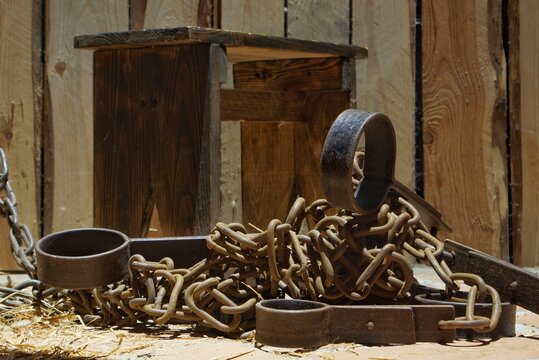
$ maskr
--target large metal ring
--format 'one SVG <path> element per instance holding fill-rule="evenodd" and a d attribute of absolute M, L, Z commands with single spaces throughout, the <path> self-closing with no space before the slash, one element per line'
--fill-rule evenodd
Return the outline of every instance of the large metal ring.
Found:
<path fill-rule="evenodd" d="M 51 234 L 38 241 L 36 247 L 36 257 L 38 278 L 45 284 L 54 287 L 70 289 L 86 289 L 104 286 L 120 281 L 126 277 L 130 250 L 128 237 L 122 233 L 114 230 L 94 228 L 87 228 L 63 231 Z"/>
<path fill-rule="evenodd" d="M 331 127 L 325 140 L 321 158 L 322 182 L 327 200 L 334 206 L 357 212 L 369 212 L 377 210 L 385 199 L 394 178 L 396 150 L 396 139 L 393 127 L 388 117 L 383 114 L 350 109 L 340 114 Z M 365 156 L 363 172 L 364 176 L 354 193 L 352 181 L 354 157 L 360 137 L 365 133 Z"/>

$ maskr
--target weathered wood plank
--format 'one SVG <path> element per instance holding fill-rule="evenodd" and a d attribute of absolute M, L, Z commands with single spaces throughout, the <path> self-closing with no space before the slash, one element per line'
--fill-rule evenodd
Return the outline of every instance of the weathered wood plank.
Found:
<path fill-rule="evenodd" d="M 364 60 L 356 61 L 356 84 L 357 108 L 385 113 L 392 121 L 396 131 L 398 149 L 396 167 L 396 177 L 407 186 L 414 187 L 414 124 L 415 98 L 413 48 L 414 39 L 413 32 L 413 25 L 415 18 L 413 14 L 415 0 L 380 1 L 354 0 L 352 3 L 353 25 L 353 43 L 358 45 L 365 46 L 369 49 L 369 57 Z"/>
<path fill-rule="evenodd" d="M 323 41 L 345 44 L 349 44 L 350 4 L 349 0 L 288 0 L 288 16 L 287 37 Z"/>
<path fill-rule="evenodd" d="M 147 0 L 129 0 L 129 30 L 136 30 L 143 29 L 144 27 L 145 16 L 147 4 Z"/>
<path fill-rule="evenodd" d="M 47 181 L 45 190 L 46 194 L 45 203 L 52 206 L 45 209 L 45 232 L 93 225 L 93 158 L 92 53 L 74 49 L 72 43 L 74 34 L 124 30 L 128 28 L 128 0 L 112 1 L 105 0 L 85 1 L 56 0 L 47 2 L 46 16 L 48 29 L 46 47 L 46 74 L 48 83 L 49 105 L 47 112 L 47 125 L 50 137 L 45 145 L 45 177 Z"/>
<path fill-rule="evenodd" d="M 209 59 L 205 97 L 204 117 L 201 137 L 200 160 L 198 172 L 198 181 L 196 205 L 195 233 L 202 234 L 209 233 L 214 224 L 220 219 L 220 190 L 221 160 L 220 156 L 221 146 L 220 95 L 221 83 L 226 82 L 226 72 L 221 71 L 226 67 L 226 54 L 218 44 L 210 44 L 209 49 Z M 170 209 L 178 209 L 177 204 L 168 198 Z M 194 60 L 195 64 L 205 61 L 197 53 Z M 180 149 L 185 152 L 193 152 L 197 149 Z M 187 112 L 188 121 L 192 121 L 190 117 L 192 110 Z M 182 216 L 182 209 L 180 208 L 179 216 Z M 192 73 L 191 67 L 187 69 Z M 194 86 L 198 85 L 195 81 Z"/>
<path fill-rule="evenodd" d="M 210 59 L 210 44 L 174 47 L 109 50 L 98 51 L 95 55 L 95 138 L 94 209 L 96 226 L 115 228 L 133 237 L 143 237 L 148 229 L 153 209 L 157 207 L 162 232 L 165 236 L 178 235 L 189 235 L 210 230 L 210 221 L 216 221 L 215 209 L 219 207 L 219 199 L 211 195 L 218 192 L 218 176 L 212 173 L 219 148 L 218 133 L 210 122 L 215 121 L 215 106 L 206 102 L 210 93 L 214 92 L 215 84 L 209 81 Z"/>
<path fill-rule="evenodd" d="M 245 89 L 241 90 L 223 89 L 221 92 L 221 120 L 243 120 L 266 121 L 305 121 L 306 119 L 304 108 L 306 101 L 306 96 L 304 92 L 268 91 L 254 91 Z"/>
<path fill-rule="evenodd" d="M 295 131 L 295 187 L 299 195 L 304 197 L 309 202 L 325 197 L 321 183 L 320 156 L 324 141 L 330 126 L 340 112 L 350 107 L 350 91 L 345 90 L 341 91 L 315 91 L 308 93 L 304 110 L 307 120 L 305 124 L 296 124 Z M 288 0 L 287 5 L 288 22 L 287 27 L 287 36 L 313 40 L 347 44 L 350 36 L 350 2 L 345 0 L 332 1 L 328 0 L 303 1 L 299 0 Z M 343 65 L 348 72 L 347 64 L 341 61 L 339 65 L 341 88 L 349 88 L 351 84 L 348 80 L 343 84 Z"/>
<path fill-rule="evenodd" d="M 505 62 L 502 44 L 501 21 L 501 1 L 478 2 L 437 0 L 424 0 L 422 4 L 423 20 L 423 76 L 425 183 L 425 193 L 427 200 L 440 210 L 446 220 L 455 229 L 450 238 L 499 257 L 508 259 L 508 215 L 506 167 L 505 125 L 506 121 Z"/>
<path fill-rule="evenodd" d="M 229 57 L 234 58 L 236 53 L 236 60 L 248 61 L 251 48 L 262 48 L 268 59 L 314 57 L 321 57 L 329 55 L 362 58 L 366 57 L 367 53 L 366 49 L 358 46 L 341 45 L 327 42 L 303 40 L 272 36 L 226 31 L 215 29 L 192 27 L 178 27 L 174 28 L 131 31 L 127 32 L 100 33 L 89 35 L 80 35 L 75 38 L 75 47 L 91 49 L 120 48 L 169 45 L 200 42 L 221 44 L 228 47 Z M 261 55 L 259 52 L 252 60 L 258 60 Z"/>
<path fill-rule="evenodd" d="M 511 233 L 512 259 L 513 263 L 522 266 L 522 244 L 525 240 L 522 239 L 522 205 L 523 201 L 522 174 L 522 142 L 521 123 L 520 104 L 521 100 L 520 85 L 521 81 L 520 74 L 520 0 L 510 0 L 507 2 L 508 28 L 508 60 L 509 120 L 510 166 L 511 176 L 510 189 L 511 201 L 510 205 L 511 209 Z"/>
<path fill-rule="evenodd" d="M 40 27 L 40 2 L 10 0 L 0 2 L 0 74 L 0 145 L 5 151 L 8 158 L 11 184 L 17 194 L 19 217 L 19 222 L 28 224 L 36 239 L 39 235 L 39 224 L 41 199 L 40 184 L 40 124 L 41 120 L 42 68 L 34 62 L 39 59 L 41 38 Z M 10 229 L 3 217 L 0 221 L 0 270 L 15 270 L 17 266 L 12 258 L 7 234 Z"/>
<path fill-rule="evenodd" d="M 274 90 L 297 91 L 306 91 L 329 90 L 341 89 L 342 85 L 342 59 L 338 58 L 323 58 L 319 59 L 302 59 L 255 62 L 247 62 L 239 63 L 234 65 L 234 86 L 238 89 Z"/>
<path fill-rule="evenodd" d="M 307 120 L 304 124 L 295 124 L 295 180 L 296 184 L 295 188 L 299 195 L 305 198 L 308 203 L 321 198 L 325 198 L 325 194 L 322 186 L 321 177 L 320 160 L 322 148 L 328 131 L 336 117 L 343 111 L 349 108 L 350 102 L 350 91 L 327 91 L 325 92 L 314 92 L 308 94 L 305 108 Z"/>
<path fill-rule="evenodd" d="M 222 29 L 265 34 L 277 36 L 284 36 L 284 3 L 279 1 L 235 0 L 219 0 L 216 9 L 216 22 Z M 241 124 L 241 126 L 232 126 L 233 122 L 222 122 L 223 130 L 228 127 L 226 133 L 223 133 L 222 139 L 223 147 L 231 143 L 222 154 L 223 160 L 231 163 L 223 163 L 221 189 L 223 196 L 221 210 L 226 219 L 232 219 L 243 223 L 243 180 L 242 176 L 244 164 L 242 162 L 242 128 L 249 128 L 249 124 Z M 229 62 L 236 62 L 245 59 L 268 59 L 268 54 L 265 48 L 254 51 L 248 47 L 249 54 L 236 54 L 241 48 L 228 47 L 227 52 Z M 233 76 L 228 76 L 227 88 L 234 88 Z M 232 169 L 229 164 L 237 164 Z M 226 94 L 222 90 L 222 99 Z M 228 73 L 232 74 L 231 66 Z M 247 172 L 252 171 L 247 168 Z"/>
<path fill-rule="evenodd" d="M 539 266 L 539 228 L 537 217 L 539 210 L 539 197 L 537 189 L 539 182 L 539 171 L 537 167 L 539 148 L 539 9 L 538 1 L 521 0 L 510 2 L 515 13 L 510 12 L 511 30 L 510 56 L 511 150 L 513 217 L 513 254 L 515 262 L 522 266 Z"/>
<path fill-rule="evenodd" d="M 221 221 L 227 223 L 238 222 L 242 223 L 242 214 L 243 210 L 242 203 L 242 183 L 241 144 L 241 123 L 238 121 L 221 122 L 221 182 L 220 186 L 221 192 Z"/>
<path fill-rule="evenodd" d="M 285 122 L 244 122 L 241 129 L 242 151 L 243 216 L 243 224 L 251 223 L 260 228 L 265 228 L 271 219 L 277 218 L 283 221 L 293 200 L 294 168 L 294 124 Z"/>
<path fill-rule="evenodd" d="M 284 2 L 279 0 L 275 1 L 243 0 L 220 0 L 221 4 L 221 25 L 222 29 L 236 31 L 278 36 L 284 36 Z"/>
<path fill-rule="evenodd" d="M 204 6 L 211 0 L 201 0 L 198 5 L 195 1 L 177 0 L 153 0 L 149 2 L 146 0 L 130 0 L 130 30 L 151 29 L 184 25 L 192 25 L 209 26 L 207 22 L 199 23 L 200 19 L 208 19 L 201 11 L 205 10 Z M 155 205 L 152 212 L 148 236 L 153 237 L 160 237 L 164 236 L 163 230 L 159 216 L 159 211 Z"/>
<path fill-rule="evenodd" d="M 186 0 L 154 0 L 150 1 L 144 0 L 131 0 L 130 6 L 131 8 L 131 29 L 135 30 L 142 29 L 154 29 L 175 27 L 185 25 L 194 25 L 210 27 L 207 11 L 209 0 L 200 0 L 196 1 Z"/>

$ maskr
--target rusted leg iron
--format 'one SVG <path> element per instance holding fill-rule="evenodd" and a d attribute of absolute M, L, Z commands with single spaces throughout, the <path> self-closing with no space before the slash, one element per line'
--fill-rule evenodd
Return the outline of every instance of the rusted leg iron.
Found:
<path fill-rule="evenodd" d="M 447 305 L 436 306 L 422 305 L 367 305 L 333 306 L 314 301 L 274 299 L 260 302 L 256 307 L 256 317 L 257 321 L 256 336 L 257 342 L 271 346 L 305 348 L 322 346 L 330 343 L 353 342 L 364 344 L 412 344 L 418 342 L 451 342 L 455 337 L 455 329 L 442 330 L 438 326 L 439 321 L 453 319 L 455 315 L 453 306 Z"/>
<path fill-rule="evenodd" d="M 475 303 L 475 296 L 468 296 L 470 305 L 463 309 L 432 294 L 416 297 L 417 301 L 430 305 L 357 305 L 333 306 L 311 301 L 278 299 L 257 304 L 257 341 L 264 344 L 291 347 L 305 347 L 318 346 L 330 342 L 351 341 L 369 344 L 412 343 L 419 341 L 451 341 L 456 335 L 455 329 L 463 322 L 475 329 L 495 329 L 495 336 L 514 336 L 514 305 L 502 304 L 498 301 L 486 305 Z M 403 198 L 414 204 L 430 229 L 449 228 L 441 219 L 439 213 L 426 202 L 394 179 L 396 144 L 394 131 L 388 118 L 382 114 L 348 110 L 338 117 L 329 132 L 322 155 L 323 183 L 329 202 L 338 207 L 357 213 L 372 215 L 389 199 Z M 200 236 L 177 238 L 145 239 L 129 239 L 119 232 L 103 229 L 78 229 L 52 234 L 39 241 L 36 247 L 38 278 L 47 285 L 70 289 L 84 289 L 102 287 L 126 278 L 128 271 L 128 259 L 131 254 L 139 253 L 149 260 L 160 261 L 163 257 L 172 256 L 176 267 L 187 267 L 208 256 L 205 237 Z M 449 240 L 443 245 L 438 239 L 436 246 L 425 243 L 414 250 L 423 257 L 442 266 L 436 271 L 456 276 L 446 276 L 445 282 L 450 287 L 469 272 L 480 275 L 485 281 L 476 276 L 470 294 L 479 291 L 478 300 L 482 299 L 489 288 L 485 282 L 499 288 L 502 298 L 537 312 L 538 308 L 535 302 L 539 285 L 538 277 L 474 250 Z M 222 237 L 238 235 L 237 243 L 227 245 L 223 255 L 244 259 L 243 254 L 228 253 L 231 249 L 240 252 L 248 247 L 251 257 L 268 250 L 267 256 L 272 258 L 268 276 L 280 279 L 282 270 L 289 276 L 293 276 L 291 269 L 277 269 L 277 262 L 284 264 L 289 245 L 269 253 L 269 246 L 277 246 L 270 240 L 265 248 L 246 234 L 241 236 L 232 229 Z M 210 291 L 221 300 L 227 315 L 239 313 L 256 302 L 254 297 L 241 306 L 220 295 L 217 278 L 212 278 L 190 285 L 186 291 L 202 297 L 210 285 L 218 287 Z M 361 135 L 365 135 L 365 154 L 362 178 L 354 190 L 354 156 Z M 377 285 L 376 280 L 389 265 L 377 269 L 373 259 L 362 275 L 372 278 L 368 286 Z M 198 321 L 206 318 L 194 303 L 186 303 L 193 312 L 190 318 L 181 310 L 184 317 Z M 292 244 L 306 269 L 309 265 L 296 237 Z M 327 263 L 315 271 L 318 280 L 322 280 L 321 271 L 332 270 L 331 264 Z M 318 253 L 326 257 L 320 261 L 331 262 L 326 247 Z M 326 284 L 317 284 L 324 293 L 323 286 L 333 286 L 325 275 Z M 390 288 L 400 281 L 397 277 L 393 277 L 393 284 L 380 284 Z M 137 298 L 128 304 L 139 310 Z M 269 234 L 256 234 L 258 241 Z M 340 249 L 346 249 L 346 240 L 341 243 Z M 403 243 L 394 243 L 388 245 L 396 248 Z M 325 239 L 317 237 L 321 246 Z M 505 316 L 499 317 L 500 308 Z M 488 290 L 494 297 L 495 290 Z M 281 225 L 290 228 L 290 223 Z M 359 271 L 349 264 L 353 271 Z M 168 314 L 169 310 L 160 309 Z"/>
<path fill-rule="evenodd" d="M 129 256 L 133 254 L 140 254 L 150 261 L 158 261 L 169 256 L 174 262 L 175 266 L 186 268 L 207 257 L 208 251 L 204 236 L 199 236 L 164 238 L 137 238 L 129 239 L 124 233 L 108 229 L 88 228 L 63 231 L 51 234 L 38 241 L 36 246 L 37 268 L 39 279 L 44 283 L 53 287 L 77 290 L 100 287 L 120 281 L 127 277 Z"/>
<path fill-rule="evenodd" d="M 429 226 L 447 231 L 451 231 L 450 227 L 441 219 L 441 214 L 427 202 L 394 178 L 396 155 L 396 136 L 390 119 L 383 114 L 350 109 L 341 113 L 332 125 L 325 140 L 321 156 L 322 182 L 327 200 L 336 207 L 345 209 L 359 213 L 366 213 L 378 210 L 391 191 L 399 193 L 418 208 L 424 222 Z M 365 158 L 363 168 L 363 177 L 354 192 L 353 188 L 354 158 L 362 134 L 365 139 Z"/>
<path fill-rule="evenodd" d="M 295 300 L 265 301 L 257 305 L 257 341 L 265 344 L 288 347 L 305 346 L 317 346 L 337 341 L 354 341 L 367 344 L 394 343 L 412 343 L 418 341 L 451 341 L 456 334 L 441 329 L 440 322 L 455 323 L 455 308 L 460 316 L 469 320 L 492 313 L 493 304 L 476 304 L 471 315 L 467 313 L 465 304 L 460 305 L 429 294 L 416 296 L 418 302 L 431 305 L 426 307 L 360 306 L 329 306 L 316 303 L 302 303 Z M 337 206 L 354 212 L 367 213 L 378 209 L 390 191 L 394 191 L 416 205 L 431 227 L 449 228 L 440 218 L 440 214 L 425 201 L 394 179 L 394 171 L 396 150 L 395 135 L 389 119 L 384 114 L 347 110 L 339 116 L 328 133 L 322 154 L 321 162 L 324 188 L 329 202 Z M 539 309 L 537 301 L 539 288 L 539 278 L 512 265 L 447 239 L 444 245 L 445 255 L 450 257 L 450 268 L 456 273 L 471 273 L 479 275 L 489 284 L 493 284 L 500 292 L 503 300 L 520 305 L 537 313 Z M 500 317 L 497 328 L 492 332 L 492 336 L 515 336 L 515 306 L 505 302 L 502 306 L 504 315 Z M 354 157 L 361 135 L 365 135 L 365 154 L 363 178 L 353 191 Z M 409 313 L 415 314 L 407 319 Z"/>

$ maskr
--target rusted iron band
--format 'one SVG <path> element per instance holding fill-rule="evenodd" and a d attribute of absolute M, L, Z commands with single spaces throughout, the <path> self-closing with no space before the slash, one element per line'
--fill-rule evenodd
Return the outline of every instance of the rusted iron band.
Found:
<path fill-rule="evenodd" d="M 99 287 L 119 281 L 126 277 L 127 273 L 129 254 L 129 238 L 120 232 L 108 229 L 90 228 L 63 231 L 51 234 L 37 242 L 36 251 L 37 269 L 38 277 L 43 283 L 54 287 L 72 289 L 85 289 Z"/>
<path fill-rule="evenodd" d="M 455 337 L 455 330 L 441 330 L 438 326 L 439 321 L 454 319 L 454 307 L 447 305 L 362 305 L 334 306 L 312 301 L 281 299 L 260 301 L 256 306 L 256 341 L 265 345 L 294 348 L 305 348 L 322 346 L 330 343 L 345 342 L 352 342 L 364 344 L 411 344 L 417 342 L 451 342 Z"/>
<path fill-rule="evenodd" d="M 164 238 L 144 238 L 130 239 L 120 232 L 108 229 L 92 228 L 83 228 L 64 231 L 51 234 L 43 238 L 37 243 L 36 250 L 38 278 L 45 284 L 54 287 L 70 289 L 86 289 L 104 286 L 123 280 L 127 275 L 129 258 L 131 254 L 140 254 L 148 260 L 158 261 L 166 257 L 172 258 L 175 266 L 188 268 L 206 257 L 208 252 L 205 237 L 199 236 Z"/>
<path fill-rule="evenodd" d="M 322 182 L 327 199 L 334 206 L 357 212 L 368 212 L 377 210 L 385 199 L 393 180 L 394 174 L 396 151 L 396 139 L 394 130 L 390 120 L 383 114 L 350 109 L 340 114 L 331 127 L 325 141 L 321 158 Z M 364 176 L 354 194 L 352 181 L 354 156 L 360 138 L 363 133 L 365 134 L 365 157 L 363 170 Z"/>

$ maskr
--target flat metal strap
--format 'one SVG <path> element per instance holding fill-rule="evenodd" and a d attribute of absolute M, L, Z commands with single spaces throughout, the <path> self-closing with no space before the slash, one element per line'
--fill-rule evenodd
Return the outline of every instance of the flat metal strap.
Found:
<path fill-rule="evenodd" d="M 524 270 L 521 268 L 472 248 L 466 246 L 451 240 L 445 240 L 444 245 L 444 250 L 454 253 L 454 259 L 450 266 L 451 270 L 455 272 L 463 272 L 477 274 L 488 284 L 494 287 L 498 292 L 502 300 L 518 305 L 531 311 L 539 314 L 539 276 Z"/>
<path fill-rule="evenodd" d="M 457 334 L 455 330 L 442 330 L 437 327 L 440 320 L 454 319 L 455 315 L 454 308 L 449 305 L 363 305 L 333 306 L 312 301 L 275 299 L 258 303 L 256 307 L 256 339 L 259 343 L 272 346 L 287 347 L 309 347 L 322 346 L 329 343 L 350 342 L 365 344 L 412 344 L 416 342 L 452 342 Z"/>

